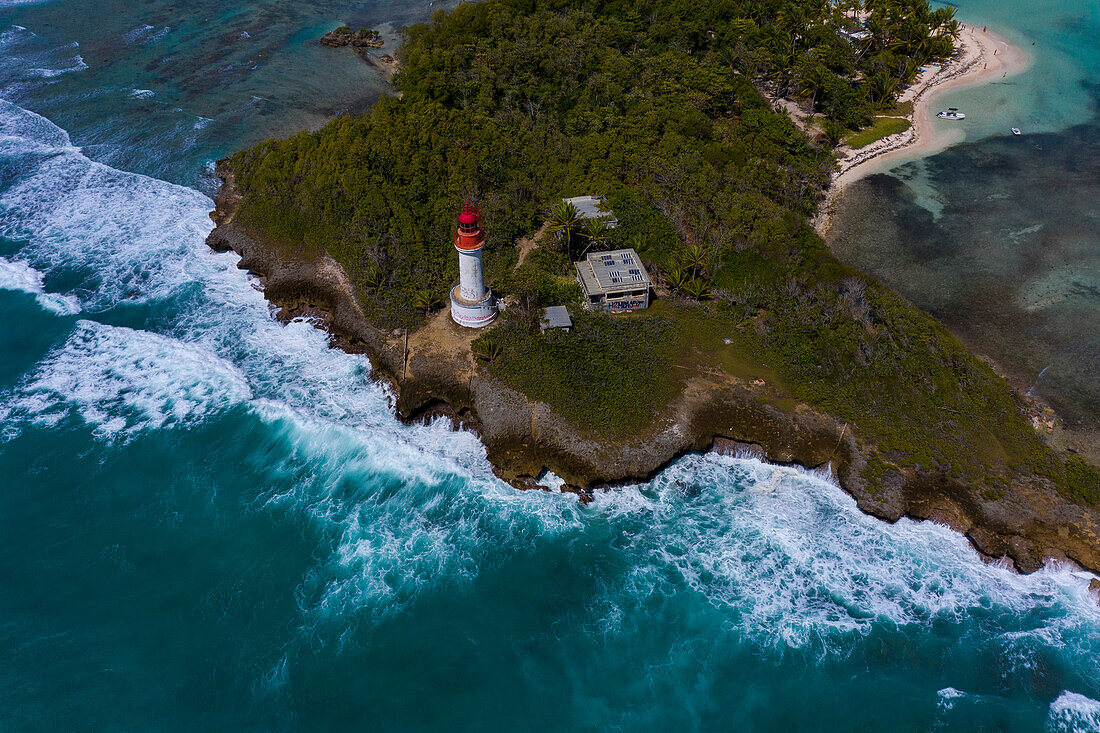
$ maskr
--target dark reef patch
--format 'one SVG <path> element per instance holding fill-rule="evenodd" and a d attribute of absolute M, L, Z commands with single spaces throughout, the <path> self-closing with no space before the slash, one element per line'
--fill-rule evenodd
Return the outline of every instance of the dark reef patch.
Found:
<path fill-rule="evenodd" d="M 1100 422 L 1100 119 L 1059 133 L 997 137 L 952 148 L 937 156 L 901 167 L 892 175 L 878 174 L 852 185 L 841 198 L 829 238 L 830 247 L 845 261 L 872 274 L 942 321 L 974 350 L 990 359 L 1017 387 L 1053 405 L 1069 432 L 1062 443 L 1095 458 Z"/>

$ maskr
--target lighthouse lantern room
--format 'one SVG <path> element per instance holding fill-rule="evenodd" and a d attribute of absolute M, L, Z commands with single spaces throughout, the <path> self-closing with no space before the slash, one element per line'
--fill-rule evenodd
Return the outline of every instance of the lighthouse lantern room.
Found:
<path fill-rule="evenodd" d="M 484 234 L 481 227 L 479 214 L 467 202 L 459 216 L 458 228 L 454 244 L 459 257 L 460 282 L 451 289 L 451 314 L 454 321 L 463 327 L 480 328 L 494 321 L 498 311 L 496 302 L 490 290 L 485 286 L 481 252 L 484 242 Z"/>

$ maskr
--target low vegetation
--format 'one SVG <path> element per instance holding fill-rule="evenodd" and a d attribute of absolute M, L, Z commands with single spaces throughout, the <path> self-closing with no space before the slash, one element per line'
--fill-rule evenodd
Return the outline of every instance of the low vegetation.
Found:
<path fill-rule="evenodd" d="M 884 117 L 877 117 L 871 126 L 850 135 L 843 141 L 851 148 L 858 149 L 885 138 L 908 130 L 910 126 L 909 120 L 902 117 Z"/>

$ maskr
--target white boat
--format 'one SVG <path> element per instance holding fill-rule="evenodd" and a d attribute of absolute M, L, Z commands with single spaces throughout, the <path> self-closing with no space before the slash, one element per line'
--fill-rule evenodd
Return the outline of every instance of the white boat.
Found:
<path fill-rule="evenodd" d="M 937 115 L 938 118 L 950 120 L 960 120 L 965 118 L 965 114 L 958 111 L 958 108 L 949 108 L 948 110 L 939 112 Z"/>
<path fill-rule="evenodd" d="M 1011 130 L 1012 134 L 1016 136 L 1020 136 L 1022 134 L 1020 129 L 1015 127 L 1014 126 Z"/>

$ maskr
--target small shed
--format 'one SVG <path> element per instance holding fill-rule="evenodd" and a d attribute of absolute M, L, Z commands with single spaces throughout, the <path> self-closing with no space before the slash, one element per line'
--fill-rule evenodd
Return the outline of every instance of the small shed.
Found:
<path fill-rule="evenodd" d="M 557 306 L 552 306 L 544 309 L 542 318 L 540 322 L 540 329 L 543 333 L 551 329 L 560 329 L 568 333 L 571 329 L 573 325 L 567 307 L 562 305 Z"/>
<path fill-rule="evenodd" d="M 605 204 L 604 195 L 589 195 L 562 199 L 567 203 L 573 205 L 582 219 L 604 219 L 608 228 L 617 228 L 618 221 L 614 214 Z"/>

